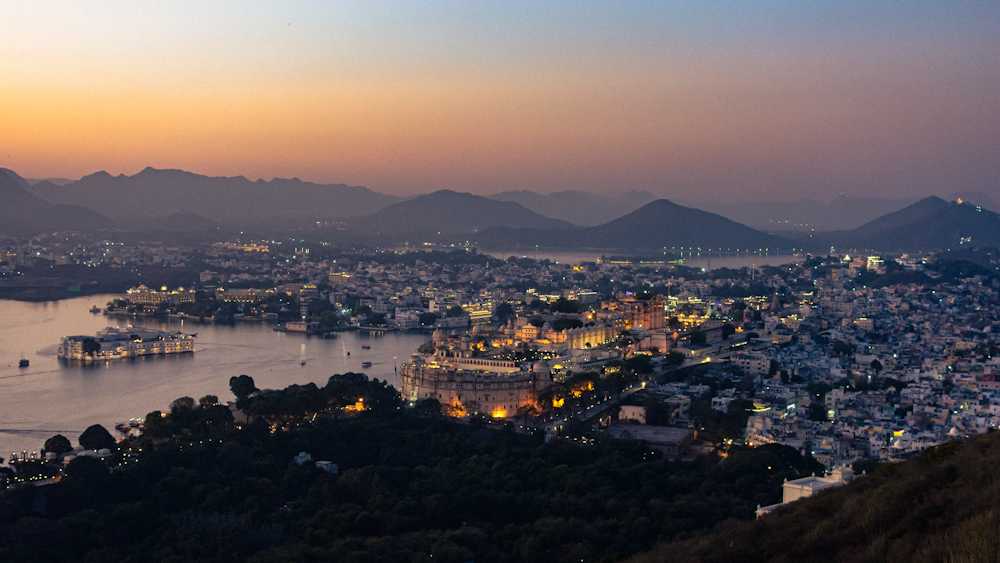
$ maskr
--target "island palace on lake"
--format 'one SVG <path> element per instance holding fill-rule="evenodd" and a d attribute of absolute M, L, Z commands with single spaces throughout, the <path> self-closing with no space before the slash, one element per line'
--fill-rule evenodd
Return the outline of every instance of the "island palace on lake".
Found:
<path fill-rule="evenodd" d="M 123 328 L 109 327 L 94 336 L 63 336 L 58 349 L 58 358 L 91 362 L 131 358 L 140 356 L 191 353 L 195 351 L 193 335 L 186 335 L 179 332 L 168 332 L 129 325 Z"/>

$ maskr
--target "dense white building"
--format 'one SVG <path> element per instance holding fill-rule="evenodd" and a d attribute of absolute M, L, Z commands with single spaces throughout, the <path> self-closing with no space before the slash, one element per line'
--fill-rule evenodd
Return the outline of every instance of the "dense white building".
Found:
<path fill-rule="evenodd" d="M 150 355 L 159 355 L 183 353 L 194 353 L 194 336 L 127 325 L 125 328 L 109 327 L 94 336 L 66 336 L 62 338 L 58 350 L 58 358 L 90 362 L 112 360 Z M 90 339 L 98 345 L 100 349 L 85 353 L 85 343 Z"/>

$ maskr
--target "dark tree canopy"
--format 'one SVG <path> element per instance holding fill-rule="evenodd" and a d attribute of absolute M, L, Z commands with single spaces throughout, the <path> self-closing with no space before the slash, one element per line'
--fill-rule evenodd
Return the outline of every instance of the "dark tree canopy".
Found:
<path fill-rule="evenodd" d="M 101 344 L 92 338 L 87 338 L 82 341 L 81 346 L 82 352 L 91 356 L 92 356 L 101 350 Z"/>
<path fill-rule="evenodd" d="M 579 301 L 572 301 L 568 300 L 564 297 L 561 297 L 549 305 L 552 312 L 572 313 L 576 313 L 580 311 L 580 306 Z"/>
<path fill-rule="evenodd" d="M 83 456 L 79 456 L 68 463 L 65 470 L 66 477 L 75 480 L 81 481 L 85 486 L 94 487 L 101 487 L 106 486 L 110 478 L 110 474 L 108 466 L 100 460 L 92 457 Z"/>
<path fill-rule="evenodd" d="M 170 404 L 170 408 L 172 412 L 184 409 L 190 410 L 194 408 L 196 404 L 194 399 L 190 397 L 182 397 L 177 399 L 176 399 Z"/>
<path fill-rule="evenodd" d="M 567 329 L 583 328 L 583 322 L 578 319 L 567 317 L 560 317 L 552 325 L 554 330 L 561 332 Z"/>
<path fill-rule="evenodd" d="M 671 351 L 666 354 L 666 361 L 667 365 L 674 366 L 678 366 L 684 363 L 685 357 L 683 353 L 675 351 Z"/>
<path fill-rule="evenodd" d="M 514 315 L 514 310 L 510 303 L 502 303 L 495 308 L 494 314 L 500 322 L 505 321 Z"/>
<path fill-rule="evenodd" d="M 89 450 L 111 449 L 115 448 L 116 441 L 113 437 L 104 427 L 99 424 L 95 424 L 86 429 L 80 436 L 79 441 L 80 445 Z"/>
<path fill-rule="evenodd" d="M 253 378 L 247 375 L 241 375 L 232 377 L 231 377 L 229 382 L 231 391 L 238 401 L 243 401 L 258 392 Z"/>
<path fill-rule="evenodd" d="M 635 355 L 627 360 L 626 361 L 626 367 L 636 374 L 648 374 L 652 373 L 651 356 L 642 354 L 644 355 Z"/>
<path fill-rule="evenodd" d="M 62 454 L 71 451 L 73 447 L 69 439 L 60 434 L 58 434 L 46 440 L 43 447 L 43 452 L 52 452 L 58 454 Z"/>
<path fill-rule="evenodd" d="M 791 450 L 743 451 L 735 447 L 727 460 L 677 464 L 640 442 L 599 439 L 585 446 L 566 441 L 545 444 L 542 433 L 515 434 L 516 421 L 483 432 L 490 414 L 474 414 L 478 406 L 467 400 L 469 426 L 440 422 L 442 404 L 434 397 L 404 405 L 393 387 L 357 373 L 332 376 L 324 387 L 309 384 L 256 393 L 246 400 L 255 420 L 238 428 L 225 420 L 228 408 L 217 404 L 148 414 L 138 456 L 110 473 L 106 463 L 123 459 L 118 452 L 109 460 L 81 456 L 65 469 L 65 478 L 51 487 L 26 487 L 7 493 L 0 506 L 1 560 L 142 561 L 497 561 L 524 562 L 624 560 L 660 538 L 692 537 L 729 518 L 752 519 L 755 505 L 780 501 L 781 481 L 812 472 Z M 547 388 L 547 405 L 517 410 L 520 425 L 562 403 L 572 413 L 616 391 L 628 371 L 620 361 L 605 378 L 596 373 L 574 375 Z M 729 415 L 703 408 L 718 419 L 697 422 L 724 438 L 728 427 L 745 428 L 749 407 L 739 408 L 731 402 Z M 291 462 L 302 451 L 340 465 L 337 476 L 312 465 Z M 571 419 L 560 432 L 569 437 L 583 436 L 585 425 Z"/>

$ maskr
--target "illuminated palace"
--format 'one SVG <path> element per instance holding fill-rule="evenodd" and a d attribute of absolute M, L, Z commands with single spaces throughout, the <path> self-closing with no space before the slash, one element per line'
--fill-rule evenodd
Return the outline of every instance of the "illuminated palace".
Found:
<path fill-rule="evenodd" d="M 144 285 L 128 289 L 125 298 L 132 305 L 138 304 L 156 306 L 162 303 L 170 305 L 175 305 L 179 303 L 187 303 L 195 301 L 195 291 L 192 289 L 187 289 L 180 287 L 173 291 L 169 291 L 165 285 L 159 291 L 149 288 Z"/>
<path fill-rule="evenodd" d="M 133 358 L 143 356 L 191 353 L 195 351 L 194 337 L 177 332 L 171 333 L 129 325 L 125 328 L 111 327 L 99 332 L 96 336 L 67 336 L 62 338 L 57 353 L 58 358 L 91 362 Z M 89 339 L 97 345 L 96 350 L 88 351 L 85 344 Z"/>
<path fill-rule="evenodd" d="M 514 416 L 519 407 L 534 404 L 538 393 L 553 382 L 561 380 L 571 371 L 599 370 L 605 362 L 620 357 L 619 353 L 600 348 L 614 339 L 618 333 L 614 324 L 594 323 L 590 326 L 556 331 L 547 322 L 539 327 L 520 317 L 496 330 L 485 330 L 480 324 L 461 334 L 449 335 L 440 330 L 433 332 L 433 354 L 415 354 L 401 366 L 400 377 L 403 398 L 410 402 L 426 399 L 435 399 L 451 408 L 452 413 L 460 416 L 474 409 L 498 418 Z M 516 361 L 512 353 L 514 349 L 532 350 L 539 359 L 532 361 Z"/>

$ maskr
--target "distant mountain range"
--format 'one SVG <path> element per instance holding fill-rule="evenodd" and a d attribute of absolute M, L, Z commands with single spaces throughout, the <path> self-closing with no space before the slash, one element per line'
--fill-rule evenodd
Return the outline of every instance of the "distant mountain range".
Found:
<path fill-rule="evenodd" d="M 505 192 L 486 197 L 446 190 L 407 199 L 340 184 L 316 184 L 295 179 L 249 180 L 243 177 L 209 177 L 182 171 L 147 168 L 133 177 L 99 172 L 62 185 L 41 179 L 33 185 L 8 169 L 0 172 L 0 233 L 20 235 L 51 230 L 83 230 L 116 229 L 196 233 L 238 227 L 262 234 L 286 229 L 307 230 L 343 243 L 397 244 L 404 241 L 455 241 L 460 237 L 486 248 L 579 248 L 637 250 L 723 249 L 803 249 L 818 252 L 840 249 L 876 249 L 883 252 L 948 250 L 967 247 L 1000 246 L 1000 221 L 993 198 L 982 192 L 962 192 L 963 203 L 950 203 L 935 196 L 916 201 L 838 196 L 829 205 L 813 201 L 712 204 L 705 210 L 668 201 L 638 191 L 606 196 L 574 190 L 544 195 L 528 191 Z"/>
<path fill-rule="evenodd" d="M 686 207 L 662 199 L 654 201 L 627 215 L 598 226 L 561 229 L 500 227 L 488 230 L 475 238 L 476 242 L 487 248 L 499 249 L 508 248 L 581 248 L 654 250 L 706 249 L 748 249 L 781 248 L 791 251 L 792 241 L 755 230 L 716 214 Z"/>
<path fill-rule="evenodd" d="M 46 181 L 41 181 L 28 188 L 31 193 L 49 202 L 86 206 L 96 211 L 113 216 L 122 222 L 143 226 L 146 219 L 163 217 L 176 213 L 196 213 L 209 220 L 234 226 L 249 220 L 292 219 L 302 221 L 350 217 L 372 213 L 402 199 L 398 197 L 375 192 L 366 188 L 334 184 L 325 185 L 302 181 L 295 178 L 251 181 L 244 177 L 209 177 L 179 170 L 161 170 L 147 168 L 133 176 L 113 176 L 105 172 L 98 172 L 62 186 Z"/>
<path fill-rule="evenodd" d="M 16 173 L 0 167 L 0 234 L 12 236 L 31 236 L 48 231 L 79 230 L 95 231 L 114 228 L 118 226 L 116 222 L 85 207 L 61 204 L 53 205 L 34 195 L 29 192 L 30 185 Z"/>
<path fill-rule="evenodd" d="M 654 195 L 644 191 L 632 191 L 607 195 L 588 192 L 568 190 L 545 195 L 525 190 L 498 193 L 487 197 L 500 201 L 513 201 L 538 214 L 562 220 L 581 226 L 596 226 L 626 215 L 657 199 Z"/>
<path fill-rule="evenodd" d="M 577 248 L 650 250 L 655 249 L 767 249 L 788 252 L 792 249 L 826 253 L 831 249 L 869 249 L 884 252 L 938 251 L 966 247 L 1000 247 L 1000 215 L 975 204 L 951 202 L 932 196 L 868 222 L 854 229 L 828 232 L 771 234 L 756 230 L 716 214 L 679 205 L 666 200 L 657 200 L 628 215 L 599 226 L 564 229 L 526 229 L 498 228 L 487 230 L 474 239 L 485 248 Z"/>
<path fill-rule="evenodd" d="M 25 178 L 25 181 L 32 186 L 41 182 L 48 182 L 58 186 L 63 186 L 70 183 L 74 182 L 75 180 L 64 178 L 47 178 L 39 179 Z"/>

